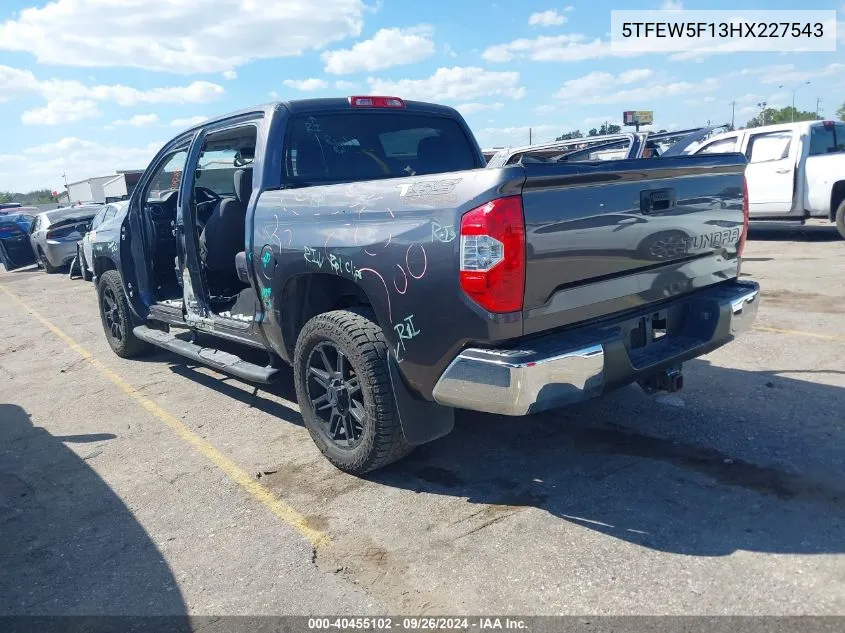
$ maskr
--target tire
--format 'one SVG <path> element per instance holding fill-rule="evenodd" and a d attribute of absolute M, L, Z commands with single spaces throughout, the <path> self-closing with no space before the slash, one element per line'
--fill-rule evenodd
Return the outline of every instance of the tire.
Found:
<path fill-rule="evenodd" d="M 87 282 L 92 280 L 92 273 L 88 271 L 87 267 L 87 263 L 85 259 L 84 251 L 79 247 L 77 259 L 80 269 L 80 273 L 83 281 Z"/>
<path fill-rule="evenodd" d="M 137 338 L 133 332 L 134 325 L 119 272 L 115 270 L 108 270 L 101 276 L 97 285 L 97 292 L 99 309 L 106 338 L 114 352 L 122 358 L 132 358 L 148 352 L 153 348 L 150 344 Z"/>
<path fill-rule="evenodd" d="M 837 229 L 841 237 L 845 240 L 845 198 L 840 203 L 836 212 L 835 217 L 835 221 Z"/>
<path fill-rule="evenodd" d="M 369 313 L 363 311 L 337 310 L 318 315 L 307 322 L 300 333 L 295 348 L 293 365 L 296 393 L 305 424 L 313 440 L 325 457 L 337 468 L 350 474 L 359 475 L 381 468 L 408 455 L 414 449 L 406 442 L 401 426 L 389 375 L 389 347 L 380 328 Z M 344 356 L 345 362 L 338 363 L 337 350 Z"/>
<path fill-rule="evenodd" d="M 39 246 L 38 251 L 38 258 L 40 265 L 44 269 L 46 273 L 51 274 L 60 272 L 61 268 L 52 266 L 41 248 Z"/>

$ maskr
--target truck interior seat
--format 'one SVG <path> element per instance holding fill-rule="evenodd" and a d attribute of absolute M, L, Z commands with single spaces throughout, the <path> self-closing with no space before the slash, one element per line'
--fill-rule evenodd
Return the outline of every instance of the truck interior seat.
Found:
<path fill-rule="evenodd" d="M 209 283 L 222 289 L 238 288 L 243 285 L 238 278 L 235 265 L 235 256 L 245 248 L 245 223 L 246 209 L 252 190 L 253 169 L 247 168 L 234 171 L 234 184 L 235 198 L 224 198 L 215 207 L 207 221 L 200 237 L 200 256 L 205 265 Z"/>
<path fill-rule="evenodd" d="M 313 139 L 307 139 L 299 142 L 296 146 L 296 173 L 297 177 L 306 179 L 316 177 L 325 177 L 327 174 L 327 167 L 323 149 L 318 141 Z"/>
<path fill-rule="evenodd" d="M 419 141 L 417 148 L 417 160 L 415 169 L 418 174 L 425 174 L 449 171 L 448 165 L 453 161 L 449 151 L 449 146 L 445 139 L 438 136 L 429 136 Z"/>

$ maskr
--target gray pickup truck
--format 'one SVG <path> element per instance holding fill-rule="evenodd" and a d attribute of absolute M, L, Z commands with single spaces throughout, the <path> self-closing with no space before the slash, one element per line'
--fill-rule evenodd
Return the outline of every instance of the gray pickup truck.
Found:
<path fill-rule="evenodd" d="M 207 121 L 178 135 L 157 154 L 135 189 L 124 221 L 95 235 L 92 263 L 106 338 L 118 356 L 131 357 L 158 346 L 251 382 L 271 383 L 286 363 L 292 365 L 298 401 L 307 428 L 323 454 L 341 470 L 360 474 L 383 466 L 453 429 L 455 408 L 518 416 L 574 403 L 637 381 L 648 391 L 680 389 L 682 362 L 721 347 L 752 324 L 758 305 L 758 284 L 738 279 L 748 219 L 741 154 L 593 161 L 522 161 L 490 168 L 461 115 L 451 108 L 392 97 L 370 96 L 296 101 L 259 106 Z"/>

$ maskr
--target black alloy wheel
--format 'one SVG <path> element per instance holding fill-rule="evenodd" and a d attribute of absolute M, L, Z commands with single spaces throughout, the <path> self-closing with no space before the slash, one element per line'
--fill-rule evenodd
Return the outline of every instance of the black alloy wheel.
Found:
<path fill-rule="evenodd" d="M 309 399 L 318 420 L 321 433 L 338 448 L 351 449 L 359 444 L 363 435 L 367 414 L 360 382 L 348 359 L 341 350 L 331 342 L 325 341 L 315 346 L 310 353 L 307 363 L 307 378 L 306 387 Z"/>
<path fill-rule="evenodd" d="M 114 341 L 120 345 L 123 339 L 122 327 L 123 323 L 117 299 L 111 286 L 103 289 L 102 296 L 102 312 L 108 332 Z"/>

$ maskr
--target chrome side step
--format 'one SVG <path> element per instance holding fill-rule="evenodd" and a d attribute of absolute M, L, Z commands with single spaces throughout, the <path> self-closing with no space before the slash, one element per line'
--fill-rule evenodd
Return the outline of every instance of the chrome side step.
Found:
<path fill-rule="evenodd" d="M 260 366 L 241 359 L 239 356 L 222 351 L 215 348 L 205 347 L 180 339 L 169 333 L 149 328 L 145 326 L 138 326 L 133 329 L 135 336 L 151 344 L 213 368 L 251 382 L 264 383 L 270 383 L 280 370 L 270 366 Z"/>

